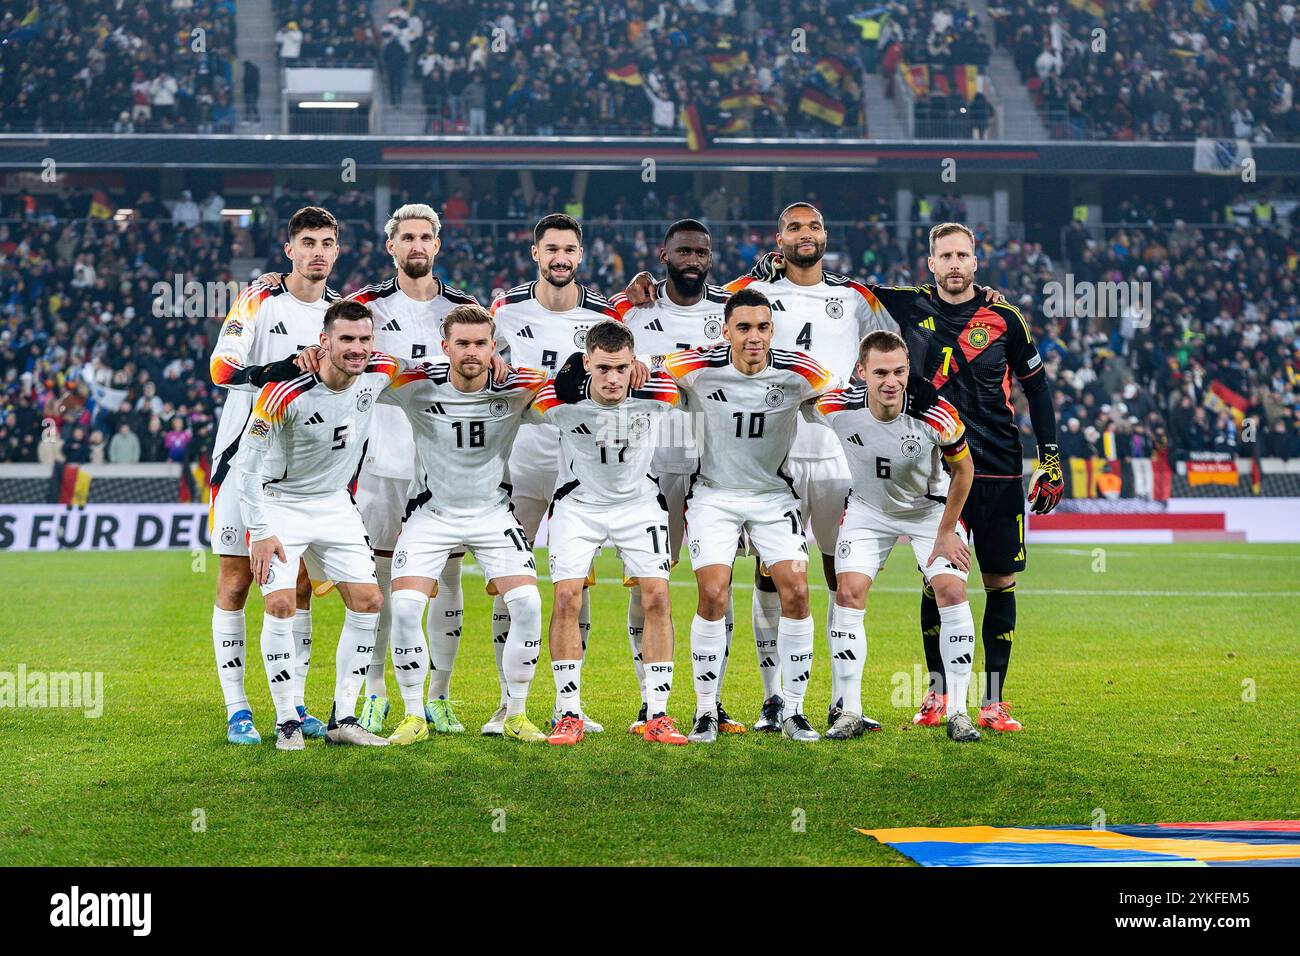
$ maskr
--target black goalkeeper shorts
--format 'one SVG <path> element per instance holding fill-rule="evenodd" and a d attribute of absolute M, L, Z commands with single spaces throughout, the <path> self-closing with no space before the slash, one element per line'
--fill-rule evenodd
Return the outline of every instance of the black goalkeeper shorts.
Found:
<path fill-rule="evenodd" d="M 1026 566 L 1025 527 L 1025 499 L 1021 479 L 987 479 L 976 477 L 961 515 L 981 573 L 1007 574 L 1024 570 Z"/>

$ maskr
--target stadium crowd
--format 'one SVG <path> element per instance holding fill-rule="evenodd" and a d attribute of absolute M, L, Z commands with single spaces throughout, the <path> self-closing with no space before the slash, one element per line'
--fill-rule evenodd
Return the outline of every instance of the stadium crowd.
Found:
<path fill-rule="evenodd" d="M 111 0 L 62 0 L 31 5 L 26 17 L 7 11 L 0 22 L 0 132 L 59 132 L 109 128 L 115 133 L 232 132 L 236 123 L 233 75 L 235 33 L 234 3 L 229 0 L 174 0 L 170 3 L 125 4 Z"/>
<path fill-rule="evenodd" d="M 1043 0 L 998 0 L 991 12 L 999 45 L 1007 49 L 1058 138 L 1184 141 L 1199 137 L 1235 137 L 1262 143 L 1300 140 L 1300 103 L 1294 95 L 1300 72 L 1300 23 L 1295 4 L 1232 0 L 1216 3 L 1048 3 Z"/>
<path fill-rule="evenodd" d="M 214 412 L 225 395 L 209 382 L 205 369 L 218 316 L 177 298 L 177 283 L 246 281 L 264 268 L 280 268 L 279 235 L 291 211 L 311 200 L 334 208 L 344 222 L 343 248 L 330 285 L 345 294 L 392 271 L 381 241 L 368 235 L 375 209 L 362 192 L 275 195 L 242 220 L 190 221 L 147 193 L 135 199 L 135 218 L 123 223 L 87 216 L 92 194 L 76 190 L 61 197 L 0 196 L 0 462 L 197 461 L 210 450 Z M 1067 230 L 1064 246 L 1075 281 L 1151 282 L 1150 324 L 1131 315 L 1120 321 L 1045 314 L 1044 290 L 1064 270 L 1039 243 L 994 242 L 986 225 L 975 223 L 983 281 L 1002 289 L 1030 320 L 1055 389 L 1064 456 L 1125 461 L 1164 454 L 1173 462 L 1195 451 L 1225 450 L 1246 456 L 1300 458 L 1300 305 L 1295 279 L 1296 253 L 1279 228 L 1244 225 L 1191 229 L 1157 209 L 1125 202 L 1123 225 L 1097 238 L 1078 225 Z M 694 209 L 672 194 L 635 203 L 617 196 L 605 207 L 584 210 L 585 256 L 580 281 L 612 294 L 640 269 L 661 272 L 656 253 L 662 228 L 676 217 L 702 213 L 715 224 L 714 282 L 741 275 L 767 246 L 768 216 L 716 190 Z M 482 300 L 536 274 L 528 252 L 530 225 L 541 211 L 576 207 L 556 191 L 540 191 L 529 204 L 521 193 L 448 199 L 437 272 L 445 280 Z M 832 228 L 826 266 L 874 283 L 913 284 L 926 279 L 926 223 L 916 223 L 905 249 L 899 249 L 887 197 L 842 195 L 825 201 Z M 928 211 L 933 222 L 963 212 L 955 199 L 943 199 Z M 229 273 L 231 258 L 263 263 L 244 276 Z M 1028 415 L 1020 408 L 1021 428 L 1030 438 Z M 1300 214 L 1291 212 L 1289 227 L 1300 228 Z M 419 197 L 393 196 L 394 205 Z"/>

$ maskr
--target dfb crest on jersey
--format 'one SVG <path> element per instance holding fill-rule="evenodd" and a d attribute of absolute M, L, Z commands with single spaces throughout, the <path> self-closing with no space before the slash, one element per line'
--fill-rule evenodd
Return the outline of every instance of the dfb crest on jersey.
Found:
<path fill-rule="evenodd" d="M 723 323 L 717 317 L 711 317 L 704 322 L 704 335 L 706 340 L 719 339 L 722 335 Z"/>
<path fill-rule="evenodd" d="M 844 308 L 840 299 L 836 298 L 826 300 L 825 309 L 827 315 L 833 319 L 839 319 L 843 317 L 844 313 Z"/>
<path fill-rule="evenodd" d="M 977 325 L 970 328 L 967 334 L 967 340 L 972 348 L 979 350 L 984 348 L 989 343 L 989 334 L 987 328 L 981 325 Z"/>
<path fill-rule="evenodd" d="M 698 558 L 700 551 L 700 544 L 698 539 L 692 539 L 689 544 L 689 548 L 692 558 Z"/>
<path fill-rule="evenodd" d="M 357 401 L 357 410 L 364 413 L 370 409 L 373 404 L 374 398 L 370 391 L 366 390 L 359 395 Z"/>
<path fill-rule="evenodd" d="M 649 415 L 636 415 L 631 418 L 628 424 L 628 428 L 631 435 L 635 437 L 643 437 L 649 432 L 651 421 Z"/>
<path fill-rule="evenodd" d="M 574 346 L 578 349 L 585 349 L 586 343 L 587 329 L 580 329 L 574 332 L 573 340 Z"/>
<path fill-rule="evenodd" d="M 399 550 L 394 555 L 392 561 L 392 567 L 396 569 L 401 569 L 407 562 L 408 556 L 406 550 Z"/>
<path fill-rule="evenodd" d="M 781 406 L 785 400 L 785 394 L 782 386 L 774 386 L 769 389 L 764 398 L 765 404 L 770 408 L 776 408 Z"/>
<path fill-rule="evenodd" d="M 903 436 L 901 443 L 901 450 L 904 457 L 911 459 L 915 459 L 920 456 L 922 449 L 922 443 L 919 435 L 908 434 Z"/>
<path fill-rule="evenodd" d="M 837 556 L 842 559 L 848 558 L 851 552 L 852 548 L 851 542 L 846 540 L 839 543 L 837 550 Z"/>
<path fill-rule="evenodd" d="M 506 415 L 509 410 L 509 402 L 503 398 L 495 398 L 489 404 L 488 409 L 490 414 L 496 418 L 500 418 Z"/>
<path fill-rule="evenodd" d="M 226 546 L 231 546 L 235 544 L 237 539 L 237 533 L 234 528 L 229 526 L 222 529 L 220 536 L 221 543 Z"/>

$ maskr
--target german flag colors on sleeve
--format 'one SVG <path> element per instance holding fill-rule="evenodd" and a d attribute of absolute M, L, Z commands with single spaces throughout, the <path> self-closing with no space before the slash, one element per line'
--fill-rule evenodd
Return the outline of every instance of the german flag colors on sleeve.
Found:
<path fill-rule="evenodd" d="M 256 332 L 256 318 L 259 307 L 272 293 L 272 288 L 262 283 L 255 282 L 242 292 L 233 305 L 224 322 L 210 359 L 210 373 L 213 383 L 222 387 L 254 390 L 254 386 L 247 383 L 244 374 L 251 354 Z"/>
<path fill-rule="evenodd" d="M 656 369 L 650 375 L 642 387 L 631 393 L 634 397 L 658 401 L 674 407 L 680 403 L 681 397 L 681 392 L 674 378 L 664 370 Z"/>

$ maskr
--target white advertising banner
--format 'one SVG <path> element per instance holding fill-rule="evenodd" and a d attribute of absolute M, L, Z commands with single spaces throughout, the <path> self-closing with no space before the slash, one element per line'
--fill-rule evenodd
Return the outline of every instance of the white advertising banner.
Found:
<path fill-rule="evenodd" d="M 200 504 L 159 504 L 92 504 L 80 507 L 52 504 L 0 505 L 0 552 L 75 550 L 97 551 L 187 549 L 209 548 L 207 505 Z"/>

